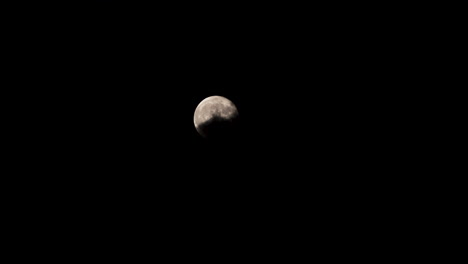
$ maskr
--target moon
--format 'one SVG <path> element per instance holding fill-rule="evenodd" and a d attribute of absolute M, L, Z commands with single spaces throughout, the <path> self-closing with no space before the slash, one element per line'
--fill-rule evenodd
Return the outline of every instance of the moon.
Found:
<path fill-rule="evenodd" d="M 194 117 L 194 124 L 197 131 L 202 137 L 215 139 L 220 138 L 226 138 L 234 135 L 237 127 L 239 113 L 237 108 L 233 102 L 222 96 L 215 95 L 206 98 L 199 103 L 195 110 Z"/>

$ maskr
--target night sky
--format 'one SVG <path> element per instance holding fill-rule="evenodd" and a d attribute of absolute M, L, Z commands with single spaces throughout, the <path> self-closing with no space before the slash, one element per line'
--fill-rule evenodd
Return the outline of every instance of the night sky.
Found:
<path fill-rule="evenodd" d="M 143 183 L 146 189 L 162 180 L 177 186 L 167 174 L 177 174 L 195 185 L 200 177 L 222 179 L 228 174 L 247 178 L 256 184 L 264 184 L 265 178 L 282 178 L 284 184 L 303 188 L 305 182 L 311 179 L 330 183 L 326 177 L 307 178 L 306 175 L 336 174 L 346 182 L 348 172 L 368 170 L 376 161 L 375 151 L 392 140 L 384 134 L 393 129 L 382 122 L 388 114 L 383 106 L 389 103 L 390 91 L 395 92 L 395 71 L 388 58 L 394 51 L 382 42 L 378 33 L 385 29 L 384 24 L 372 23 L 372 17 L 348 13 L 346 7 L 317 6 L 302 9 L 291 6 L 261 5 L 222 5 L 130 4 L 118 1 L 98 1 L 94 7 L 83 4 L 62 14 L 65 22 L 52 21 L 54 26 L 39 32 L 38 56 L 50 63 L 36 65 L 39 70 L 35 80 L 45 82 L 45 89 L 35 92 L 44 99 L 41 109 L 47 109 L 39 125 L 54 147 L 51 155 L 58 157 L 66 170 L 73 168 L 82 173 L 107 172 L 109 178 L 118 177 L 135 185 Z M 225 96 L 237 105 L 241 119 L 241 132 L 235 140 L 218 144 L 209 144 L 198 135 L 193 124 L 193 114 L 198 102 L 211 95 Z M 217 189 L 214 185 L 200 184 L 200 188 Z M 236 181 L 240 186 L 249 184 Z"/>
<path fill-rule="evenodd" d="M 191 224 L 199 228 L 224 227 L 238 223 L 234 229 L 245 232 L 254 226 L 266 234 L 270 222 L 280 219 L 288 224 L 313 221 L 315 225 L 337 230 L 343 226 L 339 219 L 363 216 L 381 204 L 372 194 L 384 191 L 390 155 L 385 149 L 395 141 L 394 135 L 400 133 L 387 121 L 393 96 L 403 86 L 397 84 L 399 54 L 391 40 L 382 35 L 388 25 L 375 22 L 380 13 L 367 13 L 357 6 L 316 5 L 311 7 L 273 4 L 147 4 L 122 1 L 98 1 L 93 5 L 78 4 L 62 13 L 63 19 L 51 21 L 52 28 L 44 28 L 33 38 L 38 44 L 34 56 L 49 63 L 32 65 L 36 73 L 30 80 L 42 87 L 31 94 L 31 99 L 42 98 L 35 103 L 37 112 L 33 112 L 36 150 L 42 161 L 37 166 L 49 171 L 43 183 L 66 198 L 61 199 L 64 208 L 84 208 L 85 215 L 91 211 L 107 219 L 121 211 L 142 219 L 143 226 L 162 218 L 164 223 L 189 232 Z M 241 131 L 236 139 L 228 142 L 209 143 L 197 134 L 193 124 L 193 114 L 199 102 L 212 94 L 224 96 L 237 105 L 241 120 Z M 189 226 L 182 224 L 186 218 L 191 218 Z M 306 213 L 314 213 L 313 220 L 307 218 Z"/>
<path fill-rule="evenodd" d="M 59 78 L 54 84 L 63 95 L 63 99 L 53 100 L 71 111 L 62 111 L 63 121 L 74 127 L 70 131 L 82 147 L 87 146 L 94 156 L 101 151 L 115 158 L 161 160 L 163 164 L 178 163 L 178 167 L 218 158 L 217 154 L 213 156 L 193 127 L 193 112 L 198 103 L 207 96 L 218 95 L 227 97 L 238 106 L 243 122 L 243 133 L 232 147 L 244 154 L 235 154 L 238 160 L 250 155 L 281 160 L 305 158 L 307 153 L 333 160 L 356 150 L 356 146 L 376 135 L 380 127 L 369 125 L 382 119 L 384 114 L 378 111 L 388 97 L 385 91 L 393 87 L 391 65 L 384 62 L 393 50 L 378 44 L 383 25 L 369 23 L 372 17 L 349 13 L 345 6 L 338 8 L 317 5 L 302 9 L 291 6 L 265 5 L 222 5 L 130 4 L 118 1 L 101 1 L 92 8 L 82 10 L 81 19 L 61 26 L 59 42 L 52 48 L 57 55 L 53 74 Z M 158 159 L 148 157 L 161 153 Z"/>

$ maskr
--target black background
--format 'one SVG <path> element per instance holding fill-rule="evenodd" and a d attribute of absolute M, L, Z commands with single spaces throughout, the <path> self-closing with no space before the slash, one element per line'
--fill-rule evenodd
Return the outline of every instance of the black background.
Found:
<path fill-rule="evenodd" d="M 41 23 L 27 23 L 27 40 L 22 43 L 24 59 L 19 62 L 31 73 L 25 82 L 36 88 L 24 93 L 31 102 L 27 155 L 37 162 L 29 166 L 44 176 L 33 179 L 33 185 L 41 186 L 38 197 L 49 196 L 48 203 L 40 199 L 41 213 L 58 212 L 61 225 L 71 225 L 94 237 L 97 231 L 104 237 L 164 233 L 173 240 L 185 236 L 194 244 L 201 236 L 218 242 L 227 238 L 244 240 L 271 239 L 311 231 L 321 239 L 313 240 L 326 248 L 337 237 L 344 240 L 357 236 L 350 234 L 377 225 L 385 217 L 380 210 L 393 198 L 384 196 L 395 182 L 392 164 L 398 161 L 398 129 L 392 125 L 392 114 L 399 111 L 393 98 L 408 84 L 401 82 L 411 61 L 401 61 L 403 41 L 393 37 L 394 24 L 383 7 L 348 4 L 319 4 L 305 5 L 266 3 L 129 3 L 118 1 L 98 1 L 64 6 L 52 16 L 38 14 Z M 200 137 L 193 126 L 193 114 L 198 102 L 211 95 L 222 95 L 233 101 L 239 109 L 242 129 L 236 140 L 212 144 Z"/>

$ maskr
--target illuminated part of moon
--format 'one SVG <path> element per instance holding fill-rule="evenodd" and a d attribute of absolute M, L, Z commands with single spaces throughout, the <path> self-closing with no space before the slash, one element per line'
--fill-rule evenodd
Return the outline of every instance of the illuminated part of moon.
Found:
<path fill-rule="evenodd" d="M 201 101 L 198 105 L 195 111 L 194 116 L 194 123 L 195 127 L 199 134 L 204 137 L 219 136 L 223 133 L 225 133 L 232 129 L 231 127 L 235 120 L 237 120 L 239 114 L 237 108 L 232 101 L 224 97 L 220 96 L 210 96 Z"/>

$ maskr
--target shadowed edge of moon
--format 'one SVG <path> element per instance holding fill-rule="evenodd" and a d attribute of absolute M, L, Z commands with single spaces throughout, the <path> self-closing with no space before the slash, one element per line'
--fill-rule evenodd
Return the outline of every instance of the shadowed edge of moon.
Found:
<path fill-rule="evenodd" d="M 228 119 L 217 116 L 215 116 L 209 120 L 200 124 L 196 128 L 197 132 L 203 137 L 209 139 L 215 140 L 228 139 L 232 138 L 238 133 L 239 125 L 239 115 L 237 112 L 232 118 Z"/>

